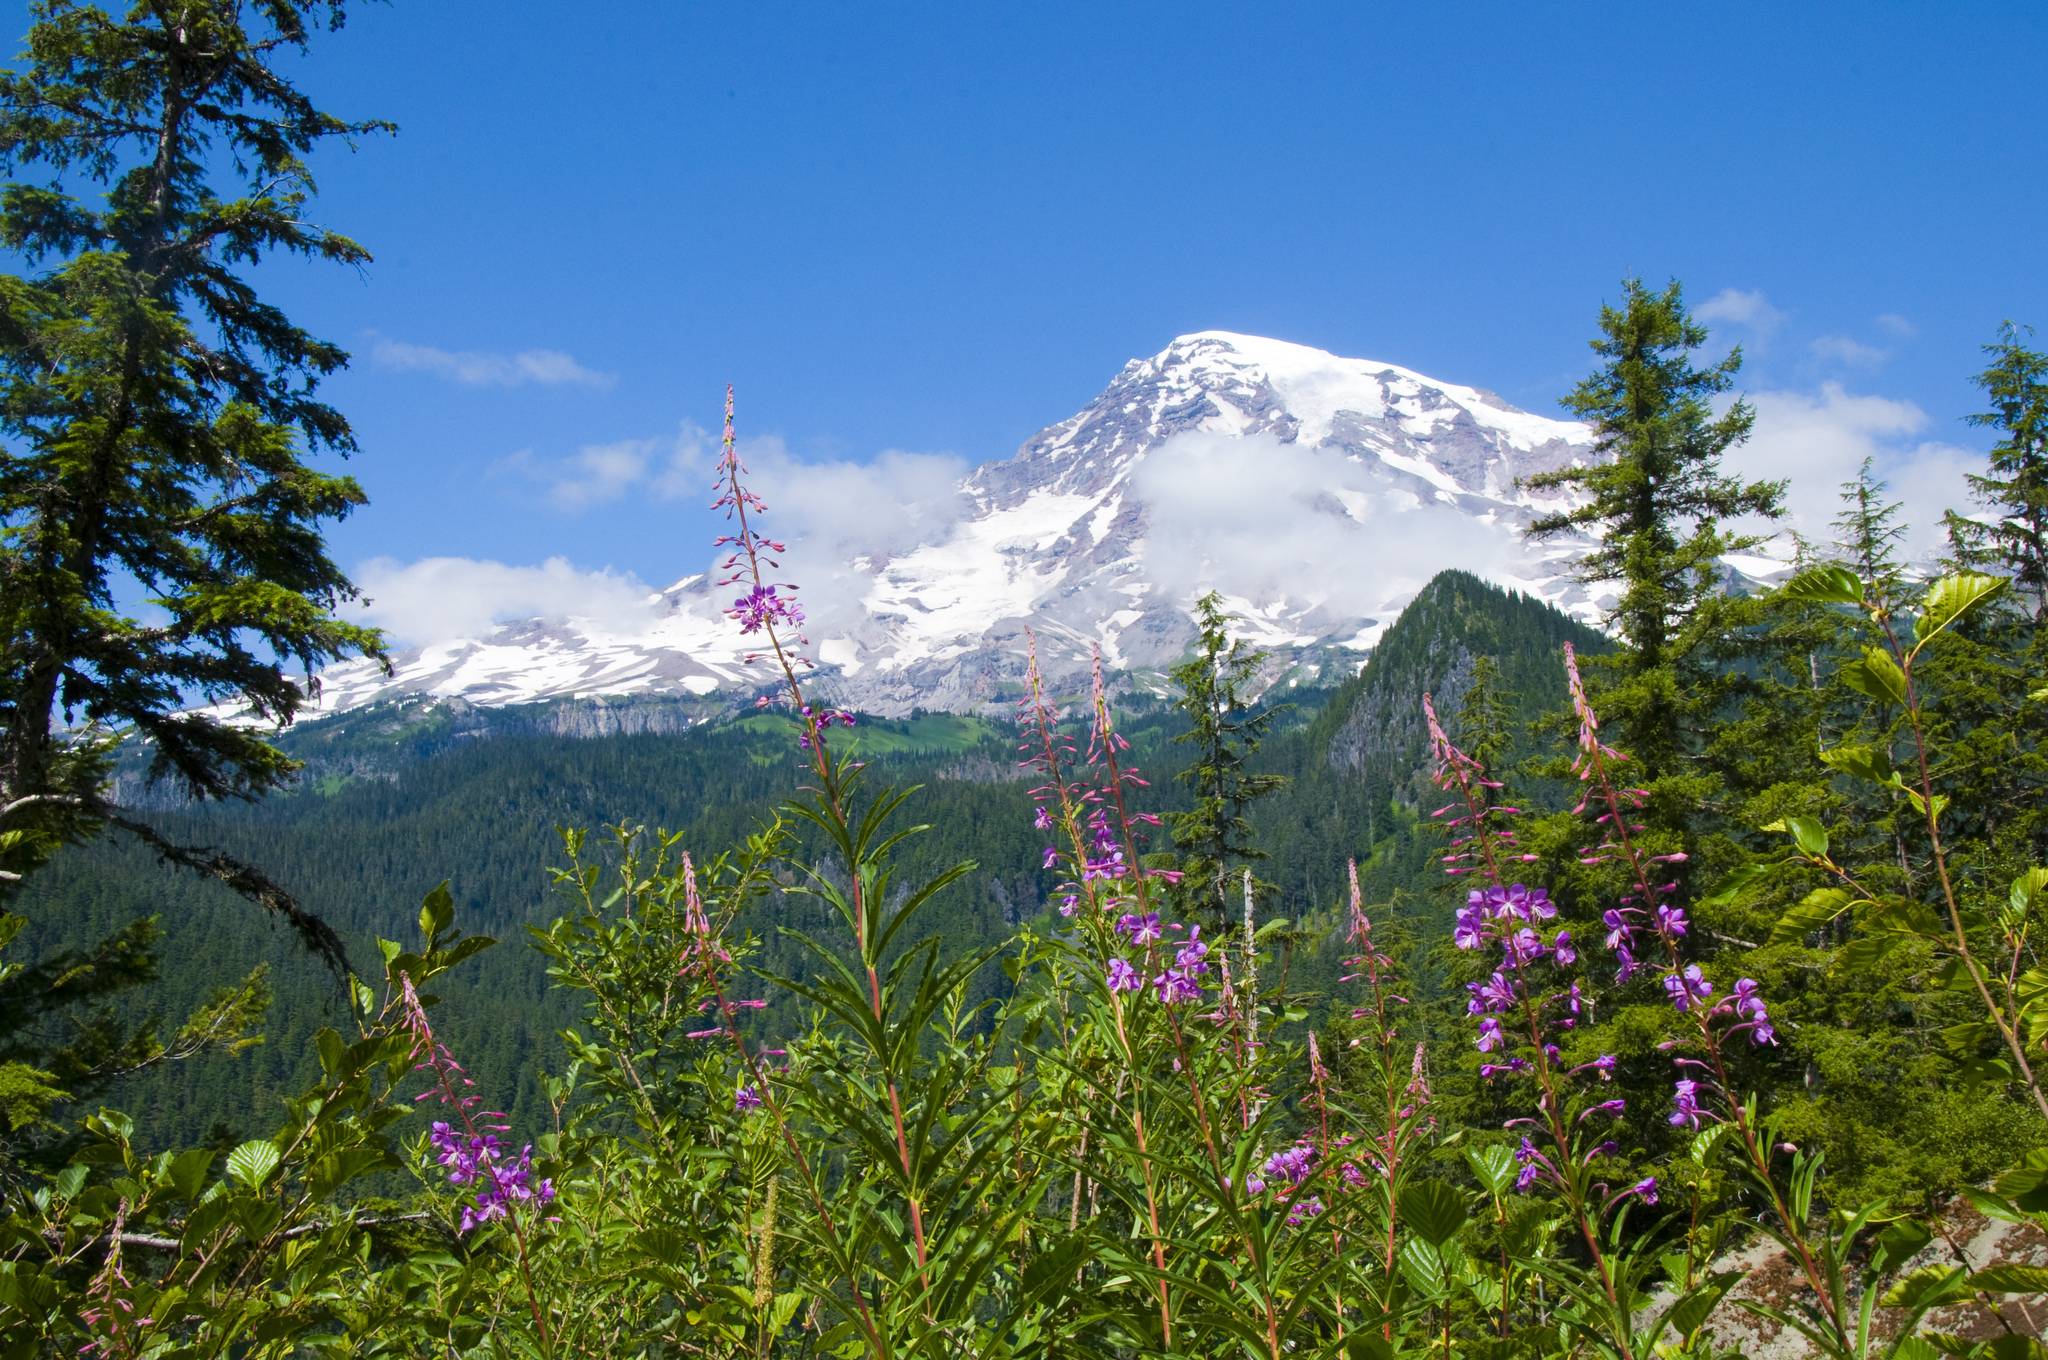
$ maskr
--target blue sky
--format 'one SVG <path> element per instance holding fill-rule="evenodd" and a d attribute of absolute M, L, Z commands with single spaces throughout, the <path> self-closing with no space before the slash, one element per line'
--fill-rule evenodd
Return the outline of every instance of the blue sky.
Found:
<path fill-rule="evenodd" d="M 1751 463 L 1813 483 L 1801 504 L 1820 514 L 1837 474 L 1867 450 L 1922 499 L 1952 484 L 1983 434 L 1965 426 L 1982 344 L 2005 316 L 2048 326 L 2048 275 L 2039 258 L 2048 144 L 2038 98 L 2048 18 L 2040 4 L 1101 4 L 967 5 L 425 4 L 364 5 L 292 69 L 332 111 L 397 120 L 401 133 L 321 158 L 318 215 L 377 255 L 363 275 L 293 264 L 267 268 L 264 285 L 298 320 L 354 349 L 355 365 L 328 390 L 357 426 L 370 507 L 332 533 L 337 555 L 383 591 L 387 621 L 420 632 L 439 616 L 407 612 L 408 564 L 436 555 L 500 564 L 459 577 L 479 608 L 519 611 L 589 587 L 593 571 L 660 585 L 704 564 L 710 520 L 670 473 L 691 426 L 715 430 L 724 382 L 738 385 L 743 433 L 779 439 L 778 472 L 902 451 L 979 463 L 1081 406 L 1124 362 L 1192 329 L 1240 329 L 1403 364 L 1547 412 L 1587 367 L 1597 308 L 1627 273 L 1679 278 L 1719 338 L 1742 341 L 1764 422 Z"/>

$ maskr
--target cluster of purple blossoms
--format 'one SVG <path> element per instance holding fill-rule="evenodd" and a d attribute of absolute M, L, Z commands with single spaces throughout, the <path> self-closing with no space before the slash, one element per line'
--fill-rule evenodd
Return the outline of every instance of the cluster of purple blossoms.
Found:
<path fill-rule="evenodd" d="M 772 624 L 794 628 L 802 624 L 804 617 L 801 605 L 778 594 L 779 588 L 776 584 L 754 585 L 723 612 L 739 623 L 742 634 L 753 634 Z"/>
<path fill-rule="evenodd" d="M 807 751 L 812 749 L 814 737 L 822 733 L 836 722 L 843 727 L 850 728 L 856 725 L 856 715 L 850 711 L 826 709 L 815 710 L 809 705 L 803 705 L 800 710 L 800 731 L 798 743 L 800 748 Z"/>
<path fill-rule="evenodd" d="M 550 1178 L 532 1182 L 531 1145 L 526 1145 L 515 1158 L 507 1158 L 494 1132 L 473 1133 L 444 1121 L 433 1122 L 429 1141 L 437 1162 L 447 1170 L 449 1184 L 475 1187 L 473 1202 L 463 1208 L 458 1231 L 465 1233 L 486 1222 L 505 1217 L 514 1204 L 530 1202 L 542 1207 L 552 1201 L 555 1191 Z"/>
<path fill-rule="evenodd" d="M 1159 1001 L 1167 1005 L 1198 1001 L 1203 994 L 1200 980 L 1208 971 L 1209 944 L 1201 939 L 1201 926 L 1189 927 L 1187 938 L 1177 946 L 1172 964 L 1150 979 Z M 1180 925 L 1162 925 L 1157 912 L 1123 914 L 1113 929 L 1135 945 L 1147 948 L 1161 939 L 1167 930 L 1180 931 Z M 1106 964 L 1106 983 L 1111 992 L 1137 992 L 1145 986 L 1146 973 L 1121 956 L 1112 956 Z"/>
<path fill-rule="evenodd" d="M 763 1099 L 752 1084 L 740 1085 L 735 1094 L 734 1107 L 736 1113 L 747 1113 L 762 1107 Z"/>
<path fill-rule="evenodd" d="M 1020 766 L 1038 771 L 1047 781 L 1032 789 L 1034 830 L 1069 836 L 1069 845 L 1047 844 L 1041 866 L 1050 872 L 1066 862 L 1073 877 L 1060 885 L 1058 908 L 1063 917 L 1072 917 L 1083 901 L 1105 912 L 1116 912 L 1132 901 L 1144 902 L 1148 880 L 1178 882 L 1180 872 L 1140 866 L 1136 858 L 1142 843 L 1139 828 L 1161 826 L 1158 815 L 1128 810 L 1125 790 L 1148 787 L 1136 769 L 1123 767 L 1117 757 L 1130 746 L 1111 726 L 1098 653 L 1095 657 L 1093 703 L 1094 713 L 1084 757 L 1076 741 L 1062 729 L 1062 714 L 1046 700 L 1033 639 L 1029 642 L 1026 695 L 1020 704 L 1023 727 Z"/>
<path fill-rule="evenodd" d="M 1297 1186 L 1305 1182 L 1311 1173 L 1316 1154 L 1315 1147 L 1302 1143 L 1298 1143 L 1268 1157 L 1263 1166 L 1264 1175 L 1273 1180 L 1285 1180 L 1289 1186 Z"/>

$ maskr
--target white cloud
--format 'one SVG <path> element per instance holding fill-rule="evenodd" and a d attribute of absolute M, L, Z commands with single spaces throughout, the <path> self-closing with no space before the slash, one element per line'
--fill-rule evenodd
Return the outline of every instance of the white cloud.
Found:
<path fill-rule="evenodd" d="M 379 338 L 371 351 L 375 361 L 390 368 L 431 373 L 468 386 L 509 387 L 527 385 L 555 386 L 568 385 L 608 388 L 616 381 L 614 375 L 589 369 L 565 351 L 540 348 L 505 354 L 474 351 L 457 351 Z"/>
<path fill-rule="evenodd" d="M 1876 326 L 1885 333 L 1896 338 L 1903 339 L 1913 336 L 1917 330 L 1916 326 L 1907 318 L 1898 313 L 1882 313 L 1874 319 Z"/>
<path fill-rule="evenodd" d="M 1252 599 L 1284 593 L 1298 600 L 1317 600 L 1336 613 L 1371 614 L 1405 593 L 1418 589 L 1443 568 L 1457 566 L 1498 580 L 1513 577 L 1526 558 L 1518 535 L 1509 528 L 1484 525 L 1448 506 L 1426 502 L 1374 474 L 1374 465 L 1266 435 L 1235 436 L 1189 431 L 1148 453 L 1133 475 L 1134 490 L 1149 504 L 1146 567 L 1171 589 L 1188 595 L 1212 586 Z M 1376 564 L 1368 576 L 1350 568 L 1364 559 Z"/>
<path fill-rule="evenodd" d="M 1907 550 L 1917 557 L 1939 549 L 1941 512 L 1969 506 L 1964 474 L 1982 467 L 1982 454 L 1951 444 L 1920 438 L 1930 423 L 1924 411 L 1912 402 L 1851 392 L 1831 381 L 1815 392 L 1763 391 L 1747 396 L 1757 415 L 1751 439 L 1724 457 L 1724 471 L 1749 479 L 1786 479 L 1790 526 L 1819 543 L 1833 541 L 1832 520 L 1841 512 L 1840 486 L 1854 478 L 1865 457 L 1872 458 L 1875 473 L 1889 484 L 1889 498 L 1904 503 L 1903 519 L 1909 528 Z"/>
<path fill-rule="evenodd" d="M 373 558 L 359 566 L 354 579 L 365 597 L 354 606 L 364 621 L 382 627 L 399 643 L 419 644 L 484 635 L 494 623 L 536 617 L 566 617 L 592 621 L 608 628 L 623 629 L 647 622 L 653 615 L 649 588 L 634 577 L 608 569 L 582 570 L 560 556 L 529 566 L 462 557 L 431 557 L 404 564 L 390 557 Z"/>
<path fill-rule="evenodd" d="M 1890 357 L 1890 351 L 1874 346 L 1868 345 L 1849 337 L 1838 335 L 1826 335 L 1809 342 L 1809 350 L 1820 360 L 1842 366 L 1867 368 L 1879 366 Z"/>
<path fill-rule="evenodd" d="M 1747 290 L 1725 288 L 1692 310 L 1694 317 L 1701 321 L 1733 324 L 1746 327 L 1760 336 L 1768 336 L 1785 321 L 1785 314 L 1770 303 L 1761 290 Z"/>

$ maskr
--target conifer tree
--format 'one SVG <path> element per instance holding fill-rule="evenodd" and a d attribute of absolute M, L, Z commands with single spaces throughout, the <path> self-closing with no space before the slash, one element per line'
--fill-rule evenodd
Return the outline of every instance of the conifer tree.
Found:
<path fill-rule="evenodd" d="M 1988 452 L 1988 472 L 1967 477 L 1975 497 L 1996 516 L 1988 523 L 1951 514 L 1949 529 L 1963 555 L 2012 576 L 2015 594 L 2031 608 L 2035 628 L 2048 619 L 2048 354 L 2027 347 L 2022 338 L 2033 336 L 2033 329 L 2007 321 L 2001 325 L 1997 340 L 1983 347 L 1992 363 L 1976 377 L 1992 409 L 1968 417 L 1970 423 L 1993 430 L 1998 440 Z"/>
<path fill-rule="evenodd" d="M 355 590 L 324 547 L 319 526 L 363 502 L 355 480 L 313 467 L 308 455 L 353 451 L 347 420 L 317 397 L 318 382 L 345 364 L 345 352 L 299 327 L 257 293 L 250 270 L 280 252 L 355 267 L 370 258 L 358 243 L 308 220 L 310 151 L 332 138 L 346 142 L 389 125 L 346 121 L 319 109 L 284 75 L 281 61 L 344 20 L 340 1 L 143 0 L 119 17 L 73 0 L 37 0 L 24 54 L 0 79 L 0 161 L 11 178 L 0 198 L 0 238 L 26 272 L 0 278 L 0 778 L 0 883 L 11 882 L 55 845 L 113 821 L 147 838 L 161 853 L 290 913 L 292 904 L 259 874 L 223 856 L 173 845 L 111 807 L 104 788 L 105 739 L 146 739 L 158 775 L 200 798 L 252 797 L 280 784 L 293 766 L 259 731 L 191 710 L 197 701 L 243 708 L 264 722 L 288 723 L 313 690 L 313 669 L 340 656 L 379 650 L 376 632 L 335 617 Z"/>
<path fill-rule="evenodd" d="M 1876 594 L 1878 602 L 1888 608 L 1899 596 L 1903 578 L 1898 555 L 1906 530 L 1898 521 L 1902 504 L 1884 499 L 1888 485 L 1875 475 L 1872 458 L 1865 457 L 1855 478 L 1841 485 L 1842 508 L 1832 523 L 1837 535 L 1836 546 L 1847 562 Z"/>
<path fill-rule="evenodd" d="M 1466 752 L 1489 769 L 1505 768 L 1513 733 L 1513 719 L 1504 692 L 1504 681 L 1497 663 L 1491 656 L 1480 655 L 1474 659 L 1471 679 L 1461 700 L 1457 716 L 1458 739 Z"/>
<path fill-rule="evenodd" d="M 1183 894 L 1192 907 L 1215 912 L 1218 923 L 1232 918 L 1230 873 L 1266 856 L 1253 842 L 1248 813 L 1253 803 L 1287 784 L 1284 775 L 1253 772 L 1248 766 L 1280 710 L 1248 710 L 1248 692 L 1268 654 L 1230 637 L 1219 594 L 1211 590 L 1197 601 L 1195 616 L 1199 632 L 1194 655 L 1170 672 L 1191 727 L 1174 740 L 1195 747 L 1194 761 L 1176 776 L 1193 790 L 1193 808 L 1173 817 L 1173 840 L 1182 853 Z"/>
<path fill-rule="evenodd" d="M 1685 728 L 1699 717 L 1704 612 L 1721 584 L 1720 556 L 1757 545 L 1761 537 L 1730 531 L 1725 523 L 1744 516 L 1778 517 L 1782 512 L 1783 483 L 1742 481 L 1722 474 L 1721 457 L 1748 437 L 1755 414 L 1739 400 L 1717 415 L 1712 400 L 1731 387 L 1742 362 L 1739 348 L 1704 368 L 1692 356 L 1707 342 L 1707 331 L 1688 314 L 1678 282 L 1654 293 L 1630 277 L 1619 307 L 1602 306 L 1599 337 L 1590 343 L 1604 363 L 1565 399 L 1565 405 L 1593 425 L 1602 458 L 1530 477 L 1529 487 L 1579 490 L 1585 503 L 1537 518 L 1528 532 L 1538 540 L 1573 530 L 1591 530 L 1600 541 L 1576 569 L 1581 581 L 1621 587 L 1608 619 L 1627 647 L 1615 660 L 1617 681 L 1601 701 L 1647 775 L 1668 774 L 1689 746 Z"/>

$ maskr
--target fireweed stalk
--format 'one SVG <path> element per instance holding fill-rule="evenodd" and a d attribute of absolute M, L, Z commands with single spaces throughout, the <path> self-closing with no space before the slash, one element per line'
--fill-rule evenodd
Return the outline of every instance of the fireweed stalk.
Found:
<path fill-rule="evenodd" d="M 807 754 L 818 783 L 814 790 L 827 817 L 842 829 L 849 823 L 847 776 L 858 769 L 833 760 L 826 737 L 830 725 L 854 726 L 853 713 L 813 709 L 806 701 L 798 673 L 816 664 L 800 650 L 809 643 L 802 631 L 804 612 L 792 598 L 796 585 L 767 580 L 787 547 L 759 532 L 754 522 L 768 506 L 744 484 L 746 469 L 736 450 L 733 389 L 728 384 L 714 510 L 723 510 L 736 531 L 719 536 L 713 545 L 730 549 L 721 567 L 728 573 L 715 584 L 747 587 L 725 612 L 739 624 L 743 635 L 762 634 L 767 650 L 746 655 L 747 663 L 771 661 L 799 726 L 799 748 Z M 899 1086 L 892 1071 L 884 1082 L 906 1194 L 920 1285 L 930 1319 L 929 1257 L 920 1198 L 910 1187 L 914 1176 Z M 848 864 L 855 945 L 862 960 L 872 1014 L 878 1024 L 885 1018 L 880 978 L 869 948 L 866 898 L 859 864 Z M 766 1107 L 800 1166 L 807 1168 L 779 1103 L 755 1062 L 748 1065 L 757 1080 L 747 1093 Z M 871 1346 L 886 1353 L 887 1348 L 843 1248 L 836 1250 Z M 813 1175 L 804 1170 L 822 1223 L 837 1249 L 837 1236 Z M 765 708 L 771 701 L 765 694 L 755 702 Z"/>
<path fill-rule="evenodd" d="M 1828 1324 L 1843 1335 L 1842 1300 L 1835 1298 L 1773 1173 L 1767 1140 L 1756 1126 L 1747 1102 L 1738 1096 L 1729 1075 L 1727 1045 L 1744 1034 L 1753 1046 L 1775 1045 L 1775 1031 L 1757 981 L 1741 977 L 1727 996 L 1720 998 L 1699 964 L 1685 962 L 1681 944 L 1692 928 L 1686 912 L 1669 900 L 1679 887 L 1675 881 L 1656 883 L 1661 866 L 1685 863 L 1684 853 L 1649 854 L 1636 837 L 1646 828 L 1630 819 L 1648 802 L 1648 790 L 1624 786 L 1615 770 L 1628 756 L 1600 742 L 1598 715 L 1588 698 L 1571 643 L 1563 646 L 1568 685 L 1579 727 L 1573 769 L 1584 790 L 1574 813 L 1592 812 L 1602 838 L 1580 854 L 1582 864 L 1619 863 L 1625 870 L 1628 887 L 1615 906 L 1604 911 L 1605 943 L 1618 962 L 1617 982 L 1625 982 L 1644 966 L 1635 952 L 1645 934 L 1660 955 L 1660 985 L 1677 1013 L 1687 1019 L 1700 1056 L 1674 1059 L 1683 1075 L 1676 1079 L 1670 1125 L 1697 1129 L 1705 1122 L 1725 1121 L 1734 1128 L 1753 1178 L 1764 1188 L 1811 1289 L 1827 1311 Z M 1678 1049 L 1685 1041 L 1672 1039 L 1661 1047 Z"/>
<path fill-rule="evenodd" d="M 1065 861 L 1070 876 L 1056 888 L 1062 916 L 1077 918 L 1101 965 L 1121 1065 L 1127 1073 L 1136 1066 L 1137 1051 L 1130 1030 L 1125 994 L 1142 992 L 1164 932 L 1157 912 L 1150 909 L 1150 873 L 1142 869 L 1122 789 L 1127 781 L 1143 782 L 1135 771 L 1121 771 L 1115 756 L 1128 745 L 1112 728 L 1097 656 L 1086 763 L 1103 775 L 1093 784 L 1075 780 L 1075 744 L 1059 730 L 1058 717 L 1044 691 L 1034 636 L 1028 637 L 1024 764 L 1038 771 L 1043 782 L 1033 789 L 1034 828 L 1060 835 L 1068 845 L 1065 853 L 1049 844 L 1043 864 L 1049 870 Z M 1170 1345 L 1173 1337 L 1171 1294 L 1166 1278 L 1166 1250 L 1141 1086 L 1134 1084 L 1129 1113 L 1141 1167 L 1163 1342 Z M 1185 971 L 1165 970 L 1154 981 L 1163 1002 L 1187 984 Z M 1144 949 L 1139 969 L 1114 946 L 1119 936 Z"/>
<path fill-rule="evenodd" d="M 486 1222 L 502 1219 L 512 1228 L 523 1287 L 536 1330 L 545 1351 L 553 1351 L 551 1332 L 534 1284 L 527 1226 L 518 1206 L 546 1207 L 555 1196 L 552 1180 L 531 1181 L 531 1144 L 526 1145 L 516 1158 L 506 1159 L 498 1134 L 510 1131 L 504 1112 L 479 1109 L 481 1097 L 474 1093 L 474 1082 L 435 1033 L 409 976 L 401 979 L 400 1021 L 413 1038 L 415 1069 L 429 1076 L 430 1088 L 414 1097 L 415 1103 L 433 1101 L 453 1113 L 461 1128 L 446 1120 L 435 1120 L 430 1131 L 429 1148 L 452 1186 L 475 1187 L 472 1202 L 462 1210 L 458 1230 L 463 1235 Z"/>
<path fill-rule="evenodd" d="M 1580 988 L 1566 971 L 1577 962 L 1577 946 L 1566 929 L 1544 938 L 1543 927 L 1558 915 L 1545 890 L 1507 882 L 1503 865 L 1531 860 L 1502 823 L 1520 810 L 1491 801 L 1501 785 L 1445 735 L 1428 694 L 1423 701 L 1437 785 L 1456 797 L 1434 813 L 1454 833 L 1444 862 L 1449 875 L 1474 875 L 1483 886 L 1473 888 L 1457 919 L 1453 943 L 1466 952 L 1498 946 L 1502 959 L 1485 980 L 1468 983 L 1468 1013 L 1476 1017 L 1483 1078 L 1529 1079 L 1537 1087 L 1536 1117 L 1510 1120 L 1508 1128 L 1536 1126 L 1545 1138 L 1547 1150 L 1525 1133 L 1516 1157 L 1522 1164 L 1517 1189 L 1547 1183 L 1561 1196 L 1574 1220 L 1610 1309 L 1625 1323 L 1626 1316 L 1613 1267 L 1601 1245 L 1601 1219 L 1633 1197 L 1656 1203 L 1654 1177 L 1615 1192 L 1593 1178 L 1592 1163 L 1616 1151 L 1611 1139 L 1584 1145 L 1583 1126 L 1590 1120 L 1619 1117 L 1625 1107 L 1620 1099 L 1567 1098 L 1567 1084 L 1591 1077 L 1604 1084 L 1616 1063 L 1612 1054 L 1564 1068 L 1558 1041 L 1575 1029 L 1586 1005 Z M 1613 1336 L 1623 1360 L 1635 1360 L 1625 1324 Z M 1509 1022 L 1517 1024 L 1527 1044 L 1509 1034 Z"/>
<path fill-rule="evenodd" d="M 1383 1312 L 1389 1311 L 1398 1276 L 1399 1195 L 1410 1145 L 1434 1129 L 1434 1118 L 1426 1112 L 1431 1097 L 1425 1073 L 1425 1048 L 1417 1042 L 1404 1080 L 1397 1050 L 1400 1045 L 1395 1011 L 1409 1002 L 1392 991 L 1394 961 L 1374 943 L 1372 923 L 1364 910 L 1355 860 L 1347 861 L 1349 908 L 1347 935 L 1353 953 L 1343 961 L 1349 971 L 1339 982 L 1367 981 L 1368 1003 L 1351 1011 L 1352 1020 L 1369 1022 L 1371 1035 L 1352 1038 L 1350 1046 L 1357 1049 L 1370 1041 L 1383 1104 L 1379 1132 L 1363 1147 L 1361 1155 L 1373 1172 L 1371 1179 L 1383 1202 L 1385 1232 L 1379 1248 L 1382 1289 L 1379 1300 Z M 1347 1184 L 1358 1185 L 1368 1180 L 1353 1159 L 1345 1161 L 1341 1169 Z M 1383 1323 L 1383 1337 L 1392 1340 L 1392 1318 Z"/>

